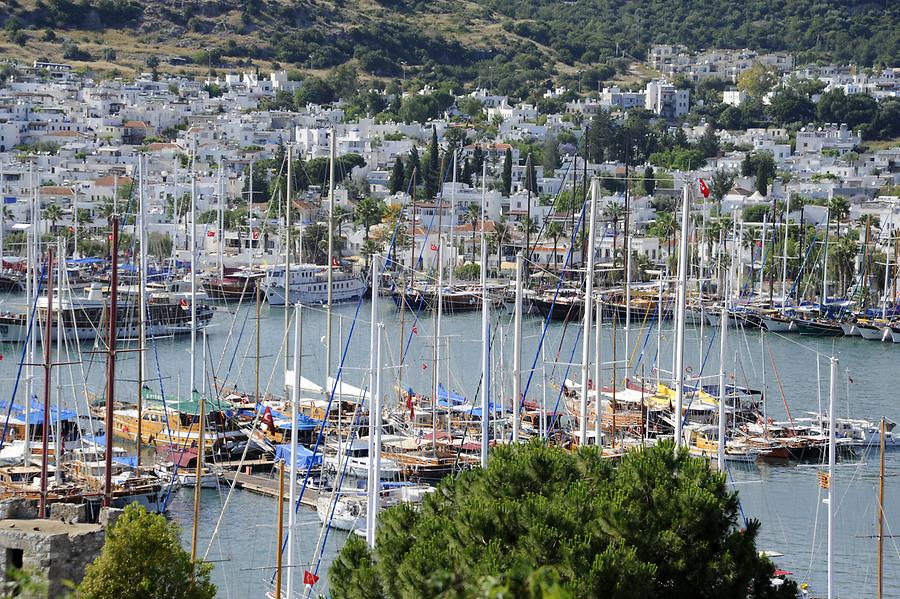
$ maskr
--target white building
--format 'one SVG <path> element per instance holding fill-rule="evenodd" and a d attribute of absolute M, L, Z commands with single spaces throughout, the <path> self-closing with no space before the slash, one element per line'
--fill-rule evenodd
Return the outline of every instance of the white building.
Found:
<path fill-rule="evenodd" d="M 673 85 L 663 80 L 653 80 L 647 84 L 645 96 L 645 108 L 665 118 L 672 120 L 679 118 L 687 114 L 689 110 L 689 90 L 679 90 Z"/>

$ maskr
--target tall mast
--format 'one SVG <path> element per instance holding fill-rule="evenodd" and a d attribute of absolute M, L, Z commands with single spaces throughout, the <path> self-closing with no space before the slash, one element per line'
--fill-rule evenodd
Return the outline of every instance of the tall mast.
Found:
<path fill-rule="evenodd" d="M 532 156 L 530 152 L 529 153 L 526 160 L 525 177 L 527 193 L 526 216 L 527 220 L 526 225 L 526 258 L 530 258 L 530 234 L 532 225 L 531 216 L 531 183 Z M 484 190 L 485 186 L 486 170 L 483 165 L 482 189 Z"/>
<path fill-rule="evenodd" d="M 218 179 L 218 211 L 217 226 L 218 224 L 217 239 L 218 273 L 220 280 L 224 277 L 224 259 L 223 255 L 224 247 L 224 214 L 225 206 L 224 187 L 222 177 L 223 171 L 225 167 L 225 160 L 223 157 L 219 166 Z"/>
<path fill-rule="evenodd" d="M 290 449 L 291 461 L 289 475 L 289 498 L 287 556 L 288 569 L 287 574 L 287 597 L 293 597 L 293 557 L 295 510 L 295 490 L 297 478 L 297 473 L 296 469 L 299 431 L 298 424 L 300 391 L 302 380 L 301 374 L 302 368 L 302 306 L 299 301 L 295 305 L 295 321 L 293 367 L 292 412 Z M 283 538 L 279 534 L 279 539 Z"/>
<path fill-rule="evenodd" d="M 30 221 L 31 225 L 29 232 L 29 237 L 26 241 L 26 295 L 28 308 L 30 317 L 35 303 L 35 297 L 37 293 L 37 288 L 34 284 L 35 280 L 32 271 L 37 260 L 39 259 L 35 252 L 35 246 L 33 240 L 37 230 L 37 222 L 35 218 L 35 199 L 33 177 L 33 163 L 29 162 L 29 183 L 31 187 Z M 32 332 L 28 340 L 29 350 L 29 358 L 26 369 L 24 428 L 25 437 L 24 450 L 24 465 L 28 466 L 31 461 L 31 427 L 30 423 L 31 401 L 33 393 L 33 365 L 35 361 L 35 336 Z"/>
<path fill-rule="evenodd" d="M 2 200 L 2 204 L 0 204 L 0 272 L 4 269 L 3 263 L 4 247 L 4 234 L 6 210 L 4 170 L 2 161 L 0 161 L 0 200 Z M 76 235 L 76 252 L 77 250 L 77 233 Z M 77 219 L 76 221 L 76 232 L 77 230 Z"/>
<path fill-rule="evenodd" d="M 885 462 L 884 458 L 885 448 L 885 418 L 882 417 L 880 425 L 879 489 L 878 510 L 878 585 L 877 598 L 881 599 L 883 590 L 883 544 L 884 538 L 883 533 L 884 521 L 884 493 L 885 471 Z"/>
<path fill-rule="evenodd" d="M 63 272 L 65 256 L 64 241 L 60 236 L 57 240 L 57 288 L 59 292 L 59 301 L 57 302 L 56 329 L 57 357 L 61 355 L 63 344 L 63 313 L 62 308 Z M 63 477 L 62 469 L 60 468 L 64 446 L 64 442 L 61 434 L 62 426 L 61 420 L 62 398 L 62 377 L 58 377 L 56 384 L 56 414 L 55 423 L 56 429 L 54 454 L 55 460 L 55 474 L 57 482 L 61 481 Z"/>
<path fill-rule="evenodd" d="M 790 200 L 790 194 L 788 194 L 785 215 L 783 220 L 784 232 L 782 266 L 782 309 L 786 308 L 787 288 L 787 268 L 788 250 L 789 228 Z"/>
<path fill-rule="evenodd" d="M 453 163 L 453 167 L 452 184 L 450 196 L 450 229 L 448 254 L 451 258 L 451 263 L 449 271 L 449 286 L 452 288 L 454 284 L 454 271 L 456 267 L 456 252 L 454 242 L 454 229 L 456 225 L 456 208 L 455 193 L 457 184 L 458 158 L 458 151 L 454 148 Z"/>
<path fill-rule="evenodd" d="M 370 401 L 368 418 L 368 470 L 367 493 L 366 541 L 370 548 L 374 548 L 375 542 L 374 519 L 374 508 L 380 485 L 380 473 L 376 468 L 374 457 L 376 446 L 375 434 L 377 417 L 374 398 L 380 394 L 377 386 L 378 372 L 380 364 L 376 355 L 376 346 L 379 335 L 379 331 L 376 323 L 379 315 L 378 296 L 379 287 L 378 274 L 378 255 L 372 255 L 371 273 L 372 289 L 369 367 L 369 393 Z"/>
<path fill-rule="evenodd" d="M 514 444 L 519 441 L 520 415 L 524 399 L 521 388 L 521 346 L 523 299 L 523 278 L 524 256 L 520 251 L 516 256 L 516 278 L 514 320 L 514 335 L 512 384 L 513 406 L 512 439 Z"/>
<path fill-rule="evenodd" d="M 827 599 L 834 599 L 833 572 L 833 530 L 834 502 L 837 496 L 834 492 L 835 484 L 834 474 L 836 458 L 835 454 L 836 446 L 836 418 L 835 407 L 838 359 L 831 356 L 830 361 L 830 375 L 829 408 L 828 414 L 829 424 L 828 455 L 828 489 L 827 506 L 828 525 L 827 534 Z"/>
<path fill-rule="evenodd" d="M 137 423 L 136 442 L 138 449 L 136 458 L 138 472 L 141 466 L 142 416 L 143 407 L 142 394 L 145 378 L 145 358 L 147 315 L 146 300 L 147 254 L 143 166 L 144 159 L 143 155 L 139 155 L 139 231 L 138 229 L 140 251 L 139 262 L 140 271 L 139 276 L 139 349 L 137 357 L 138 362 L 137 391 L 137 410 L 138 414 Z"/>
<path fill-rule="evenodd" d="M 118 308 L 117 303 L 118 277 L 117 273 L 118 265 L 118 243 L 119 239 L 118 216 L 114 214 L 112 218 L 111 247 L 111 267 L 109 301 L 107 352 L 107 382 L 105 414 L 106 418 L 105 435 L 105 467 L 104 498 L 103 503 L 105 507 L 111 507 L 112 491 L 112 460 L 113 446 L 112 441 L 113 405 L 115 397 L 115 374 Z"/>
<path fill-rule="evenodd" d="M 725 401 L 727 395 L 725 389 L 725 373 L 726 339 L 728 328 L 728 310 L 723 308 L 720 318 L 720 324 L 719 331 L 720 337 L 718 382 L 719 392 L 718 418 L 717 425 L 718 432 L 717 463 L 718 469 L 721 473 L 725 471 L 726 445 L 726 424 Z"/>
<path fill-rule="evenodd" d="M 333 126 L 330 131 L 329 191 L 328 224 L 327 229 L 328 233 L 327 244 L 328 251 L 327 262 L 327 304 L 326 327 L 326 339 L 325 374 L 326 386 L 331 375 L 332 343 L 332 320 L 333 298 L 333 270 L 334 254 L 333 241 L 335 190 L 336 133 Z"/>
<path fill-rule="evenodd" d="M 482 382 L 481 397 L 482 411 L 481 444 L 480 459 L 482 468 L 487 468 L 488 464 L 489 430 L 490 406 L 490 354 L 489 350 L 490 332 L 489 312 L 490 308 L 486 282 L 486 242 L 482 225 L 480 282 L 482 287 Z M 482 192 L 482 223 L 484 218 L 484 202 L 486 194 L 486 161 L 483 167 Z"/>
<path fill-rule="evenodd" d="M 286 192 L 285 215 L 285 265 L 284 298 L 284 329 L 286 332 L 289 328 L 289 312 L 288 308 L 291 303 L 291 260 L 292 238 L 291 234 L 292 222 L 291 216 L 293 199 L 292 145 L 288 143 L 286 157 L 287 163 L 286 167 L 287 175 Z M 285 341 L 285 371 L 290 365 L 290 357 L 289 344 L 286 336 Z M 329 282 L 329 294 L 330 292 L 330 280 Z"/>
<path fill-rule="evenodd" d="M 684 335 L 685 321 L 687 274 L 688 267 L 687 257 L 689 230 L 689 215 L 691 207 L 690 190 L 691 181 L 684 181 L 681 227 L 681 236 L 679 245 L 678 266 L 678 275 L 676 291 L 676 320 L 675 343 L 675 383 L 676 387 L 675 418 L 675 445 L 680 448 L 683 442 L 682 433 L 682 412 L 684 397 L 684 351 L 685 339 Z"/>
<path fill-rule="evenodd" d="M 626 148 L 625 173 L 625 206 L 623 224 L 623 247 L 625 254 L 624 258 L 625 302 L 624 344 L 625 366 L 625 377 L 626 383 L 628 378 L 628 357 L 630 349 L 631 305 L 631 270 L 632 266 L 631 259 L 631 241 L 629 233 L 630 221 L 630 196 L 629 192 L 630 174 L 630 136 L 627 136 L 629 144 Z M 686 231 L 686 227 L 682 227 L 682 231 Z"/>
<path fill-rule="evenodd" d="M 579 411 L 579 430 L 580 436 L 579 443 L 587 445 L 588 415 L 588 385 L 590 365 L 591 332 L 593 307 L 593 282 L 594 256 L 593 247 L 595 236 L 596 198 L 591 193 L 589 231 L 587 248 L 587 262 L 585 274 L 584 307 L 582 342 L 581 389 Z M 599 444 L 600 438 L 595 441 Z"/>
<path fill-rule="evenodd" d="M 196 280 L 197 258 L 196 229 L 196 179 L 192 167 L 191 180 L 191 230 L 190 234 L 191 256 L 190 298 L 191 320 L 191 334 L 190 345 L 191 349 L 190 382 L 190 391 L 192 399 L 197 389 L 196 380 Z M 195 477 L 194 502 L 193 510 L 194 512 L 191 541 L 191 561 L 195 563 L 198 542 L 197 538 L 199 522 L 199 507 L 203 462 L 205 451 L 204 442 L 205 420 L 204 399 L 202 394 L 198 393 L 199 405 L 198 437 Z"/>
<path fill-rule="evenodd" d="M 44 341 L 44 390 L 42 436 L 41 444 L 42 448 L 41 465 L 39 518 L 46 519 L 48 466 L 50 415 L 51 371 L 52 367 L 51 358 L 51 349 L 53 318 L 53 279 L 52 275 L 53 263 L 53 249 L 52 244 L 48 249 L 47 256 L 46 277 L 47 283 L 47 310 Z M 57 430 L 55 435 L 59 436 L 61 431 Z"/>
<path fill-rule="evenodd" d="M 284 507 L 284 461 L 282 460 L 279 465 L 279 475 L 278 496 L 276 502 L 278 512 L 277 517 L 277 538 L 276 559 L 276 571 L 274 595 L 275 599 L 281 599 L 282 595 L 281 591 L 282 573 L 283 569 L 282 564 L 282 554 L 281 545 L 283 537 Z M 199 479 L 196 486 L 199 490 Z M 289 509 L 293 512 L 293 505 Z"/>
<path fill-rule="evenodd" d="M 439 348 L 443 310 L 443 266 L 442 262 L 443 250 L 442 222 L 443 204 L 444 159 L 441 159 L 441 191 L 437 199 L 438 213 L 437 273 L 436 296 L 437 300 L 432 349 L 433 359 L 432 382 L 432 450 L 437 456 L 437 407 L 439 378 L 440 352 Z M 449 417 L 449 394 L 448 396 L 448 419 Z"/>
<path fill-rule="evenodd" d="M 190 291 L 190 297 L 191 303 L 190 308 L 191 316 L 190 339 L 190 381 L 189 390 L 191 394 L 197 389 L 196 382 L 196 362 L 195 358 L 196 354 L 196 281 L 197 259 L 196 234 L 196 181 L 195 174 L 192 168 L 191 177 L 191 195 L 190 218 L 191 222 L 190 241 L 191 250 Z"/>
<path fill-rule="evenodd" d="M 820 315 L 824 317 L 827 301 L 827 294 L 828 254 L 828 240 L 830 225 L 830 220 L 831 216 L 830 207 L 826 207 L 826 227 L 823 242 L 824 246 L 823 253 L 823 269 L 822 296 L 820 306 Z"/>

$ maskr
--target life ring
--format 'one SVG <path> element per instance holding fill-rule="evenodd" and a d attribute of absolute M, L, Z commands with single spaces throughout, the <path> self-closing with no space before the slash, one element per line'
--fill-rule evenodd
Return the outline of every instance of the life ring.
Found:
<path fill-rule="evenodd" d="M 691 366 L 687 366 L 685 369 L 685 371 L 687 374 L 691 374 L 693 371 Z"/>

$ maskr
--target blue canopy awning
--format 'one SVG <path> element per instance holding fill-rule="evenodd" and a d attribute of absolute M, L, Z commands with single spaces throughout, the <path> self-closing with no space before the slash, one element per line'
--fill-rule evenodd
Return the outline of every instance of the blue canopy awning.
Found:
<path fill-rule="evenodd" d="M 297 445 L 297 456 L 296 467 L 305 469 L 322 463 L 322 458 L 321 454 L 314 455 L 313 452 L 304 446 Z M 275 459 L 289 464 L 291 457 L 291 446 L 282 444 L 276 446 Z"/>

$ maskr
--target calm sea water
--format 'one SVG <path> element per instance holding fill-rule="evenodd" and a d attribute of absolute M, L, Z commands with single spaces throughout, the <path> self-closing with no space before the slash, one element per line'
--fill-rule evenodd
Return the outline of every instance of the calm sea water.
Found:
<path fill-rule="evenodd" d="M 828 355 L 839 358 L 838 414 L 871 419 L 898 417 L 895 377 L 900 366 L 900 346 L 851 338 L 818 341 L 767 334 L 763 348 L 759 331 L 729 332 L 728 370 L 737 382 L 767 389 L 769 416 L 785 420 L 787 407 L 795 418 L 828 404 Z M 759 548 L 785 554 L 776 562 L 802 582 L 808 582 L 814 595 L 824 595 L 826 582 L 826 506 L 817 483 L 817 464 L 734 468 L 730 474 L 735 489 L 739 491 L 743 516 L 762 521 Z M 203 491 L 200 518 L 200 552 L 215 564 L 213 575 L 221 597 L 263 597 L 271 587 L 276 548 L 274 500 L 236 490 L 220 519 L 228 491 L 223 488 Z M 874 596 L 876 585 L 876 525 L 879 456 L 875 452 L 840 462 L 836 476 L 835 580 L 839 597 Z M 255 317 L 253 307 L 221 307 L 206 332 L 205 370 L 249 390 L 255 385 Z M 441 383 L 472 398 L 480 378 L 480 313 L 444 316 L 438 367 Z M 355 326 L 356 304 L 337 307 L 334 312 L 333 373 L 344 355 L 344 381 L 365 387 L 369 357 L 370 303 L 362 303 Z M 900 597 L 900 482 L 899 452 L 886 455 L 885 534 L 899 536 L 885 539 L 885 597 Z M 187 393 L 190 376 L 190 341 L 185 337 L 154 340 L 148 361 L 151 386 L 162 386 L 167 394 Z M 263 306 L 259 323 L 261 342 L 261 386 L 279 395 L 284 379 L 284 310 Z M 672 369 L 672 323 L 664 323 L 657 360 L 657 327 L 635 321 L 627 338 L 634 374 L 651 377 L 658 362 L 664 372 Z M 546 376 L 556 386 L 548 386 L 547 397 L 552 407 L 569 362 L 580 363 L 579 323 L 551 323 L 545 340 Z M 434 369 L 432 341 L 433 317 L 422 314 L 409 344 L 403 383 L 425 391 L 431 388 Z M 303 376 L 323 382 L 325 370 L 325 317 L 322 309 L 310 308 L 303 313 Z M 67 404 L 83 396 L 84 380 L 91 391 L 103 394 L 103 356 L 84 355 L 84 364 L 58 367 Z M 715 376 L 718 369 L 718 340 L 713 329 L 688 328 L 685 363 L 694 375 Z M 302 570 L 315 567 L 320 536 L 319 518 L 313 511 L 301 507 L 296 528 L 296 588 L 301 591 Z M 498 362 L 502 351 L 505 365 L 512 359 L 511 319 L 504 311 L 491 320 L 497 329 L 494 348 L 494 389 L 501 385 L 509 392 L 511 384 Z M 383 349 L 390 364 L 396 364 L 400 345 L 400 313 L 384 298 L 379 312 L 386 328 Z M 123 399 L 135 397 L 136 354 L 122 354 L 118 367 L 117 396 Z M 12 394 L 21 346 L 5 345 L 0 368 L 3 400 Z M 184 526 L 186 547 L 192 518 L 192 491 L 181 490 L 173 499 L 169 516 Z M 540 318 L 525 318 L 522 369 L 531 368 L 543 322 Z M 347 537 L 343 532 L 329 532 L 318 571 L 324 580 L 328 565 Z M 539 354 L 528 398 L 541 401 L 544 362 Z M 603 361 L 612 359 L 612 328 L 606 323 L 602 332 Z M 617 332 L 618 360 L 625 359 L 625 333 L 620 326 Z M 0 311 L 21 305 L 21 297 L 10 296 L 0 303 Z M 197 345 L 198 365 L 204 359 L 202 336 Z M 579 368 L 572 365 L 568 378 L 579 379 Z M 411 314 L 405 315 L 405 332 L 410 335 Z"/>

